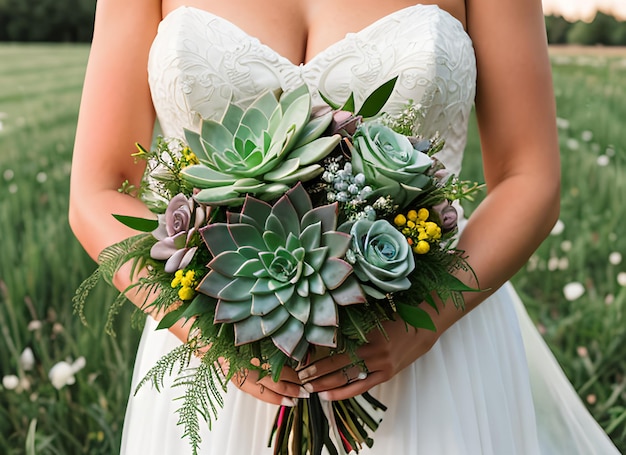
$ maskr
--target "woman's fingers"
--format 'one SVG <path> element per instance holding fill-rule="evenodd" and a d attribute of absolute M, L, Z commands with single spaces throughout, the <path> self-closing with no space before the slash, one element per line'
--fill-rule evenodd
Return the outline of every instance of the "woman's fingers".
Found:
<path fill-rule="evenodd" d="M 304 384 L 315 380 L 329 374 L 340 370 L 346 366 L 351 364 L 352 360 L 348 354 L 339 354 L 335 355 L 332 355 L 316 360 L 303 366 L 296 371 L 300 382 Z"/>
<path fill-rule="evenodd" d="M 275 382 L 271 376 L 267 375 L 259 379 L 259 372 L 255 370 L 245 370 L 237 373 L 232 377 L 232 382 L 240 389 L 260 400 L 277 405 L 294 406 L 296 398 L 307 398 L 310 394 L 303 389 L 298 380 L 297 374 L 292 369 L 285 367 L 281 372 L 279 381 Z"/>

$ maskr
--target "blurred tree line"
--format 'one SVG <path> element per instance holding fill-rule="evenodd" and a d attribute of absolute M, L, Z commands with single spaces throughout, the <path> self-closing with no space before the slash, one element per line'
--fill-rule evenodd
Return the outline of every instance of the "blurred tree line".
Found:
<path fill-rule="evenodd" d="M 598 12 L 592 22 L 575 21 L 577 22 L 569 22 L 561 16 L 546 16 L 545 19 L 549 44 L 603 45 L 610 46 L 626 46 L 626 22 L 617 20 L 614 16 L 602 12 Z"/>
<path fill-rule="evenodd" d="M 87 42 L 91 41 L 96 0 L 0 0 L 0 41 L 77 42 Z"/>

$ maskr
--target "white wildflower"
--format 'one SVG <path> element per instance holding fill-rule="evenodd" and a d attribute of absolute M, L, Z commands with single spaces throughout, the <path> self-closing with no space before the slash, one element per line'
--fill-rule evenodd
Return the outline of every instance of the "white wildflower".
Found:
<path fill-rule="evenodd" d="M 559 258 L 555 256 L 552 256 L 548 261 L 547 267 L 549 271 L 554 271 L 558 270 L 559 266 Z"/>
<path fill-rule="evenodd" d="M 622 261 L 622 257 L 621 253 L 617 252 L 612 252 L 609 256 L 609 260 L 610 264 L 615 265 L 619 265 Z"/>
<path fill-rule="evenodd" d="M 597 159 L 596 161 L 598 166 L 605 167 L 610 164 L 610 158 L 606 155 L 600 155 Z"/>
<path fill-rule="evenodd" d="M 604 300 L 604 303 L 608 306 L 613 304 L 615 300 L 615 296 L 612 294 L 607 294 Z"/>
<path fill-rule="evenodd" d="M 562 251 L 564 252 L 568 252 L 572 250 L 572 242 L 568 240 L 564 240 L 561 244 L 560 246 Z"/>
<path fill-rule="evenodd" d="M 569 267 L 569 261 L 567 257 L 562 257 L 564 258 L 560 258 L 558 264 L 558 269 L 562 271 L 564 271 L 568 269 Z"/>
<path fill-rule="evenodd" d="M 27 327 L 27 330 L 32 331 L 40 330 L 41 329 L 43 325 L 41 321 L 39 320 L 34 320 L 30 321 Z"/>
<path fill-rule="evenodd" d="M 626 272 L 620 272 L 617 276 L 617 281 L 620 286 L 625 287 L 626 287 Z"/>
<path fill-rule="evenodd" d="M 75 384 L 75 379 L 74 375 L 85 366 L 86 362 L 84 357 L 80 357 L 71 364 L 66 361 L 57 362 L 50 370 L 48 376 L 53 386 L 58 390 L 67 385 Z"/>
<path fill-rule="evenodd" d="M 572 282 L 564 285 L 563 291 L 565 298 L 569 301 L 574 301 L 581 297 L 585 293 L 585 289 L 583 285 L 579 282 Z"/>
<path fill-rule="evenodd" d="M 19 386 L 20 382 L 19 378 L 15 375 L 7 375 L 2 378 L 2 384 L 5 389 L 10 390 L 15 390 Z"/>
<path fill-rule="evenodd" d="M 47 174 L 44 172 L 40 172 L 36 175 L 36 179 L 38 183 L 45 183 L 47 180 Z"/>
<path fill-rule="evenodd" d="M 26 347 L 20 356 L 19 361 L 21 366 L 24 371 L 28 371 L 32 370 L 35 364 L 35 358 L 32 350 L 30 347 Z"/>
<path fill-rule="evenodd" d="M 3 177 L 6 182 L 11 181 L 14 177 L 14 171 L 11 169 L 6 169 L 3 173 Z"/>
<path fill-rule="evenodd" d="M 567 129 L 570 127 L 570 123 L 569 120 L 562 118 L 557 118 L 556 121 L 557 127 L 560 129 Z"/>
<path fill-rule="evenodd" d="M 588 130 L 586 130 L 582 132 L 581 137 L 584 142 L 590 142 L 593 138 L 593 132 Z"/>
<path fill-rule="evenodd" d="M 527 270 L 530 272 L 534 271 L 538 268 L 539 258 L 535 255 L 534 255 L 530 257 L 527 263 Z"/>
<path fill-rule="evenodd" d="M 578 150 L 580 145 L 578 140 L 571 138 L 567 140 L 566 143 L 567 148 L 573 151 L 576 150 Z"/>
<path fill-rule="evenodd" d="M 555 224 L 550 234 L 555 236 L 559 235 L 564 232 L 565 227 L 564 223 L 559 218 Z"/>

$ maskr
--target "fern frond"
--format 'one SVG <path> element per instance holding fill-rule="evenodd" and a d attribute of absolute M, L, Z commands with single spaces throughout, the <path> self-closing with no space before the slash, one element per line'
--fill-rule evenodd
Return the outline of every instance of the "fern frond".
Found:
<path fill-rule="evenodd" d="M 124 293 L 119 293 L 115 299 L 110 305 L 107 314 L 105 325 L 105 333 L 113 337 L 117 336 L 116 335 L 114 327 L 113 328 L 115 318 L 127 300 L 127 299 Z"/>
<path fill-rule="evenodd" d="M 73 298 L 72 298 L 74 313 L 78 315 L 81 321 L 84 325 L 87 325 L 87 321 L 84 312 L 85 303 L 89 293 L 93 290 L 100 280 L 101 276 L 100 268 L 97 268 L 90 276 L 83 281 L 77 289 Z"/>
<path fill-rule="evenodd" d="M 164 379 L 166 375 L 170 376 L 178 364 L 177 374 L 180 374 L 184 369 L 188 367 L 194 351 L 190 345 L 186 344 L 181 344 L 160 358 L 157 362 L 146 374 L 139 383 L 134 391 L 135 395 L 145 384 L 150 382 L 158 392 L 164 387 Z"/>
<path fill-rule="evenodd" d="M 227 381 L 217 363 L 211 355 L 205 355 L 198 367 L 186 370 L 176 378 L 173 387 L 186 387 L 185 394 L 180 398 L 184 404 L 177 410 L 179 417 L 178 424 L 184 427 L 183 437 L 188 437 L 192 448 L 193 454 L 197 454 L 198 449 L 201 442 L 199 416 L 208 424 L 210 430 L 213 420 L 217 419 L 219 410 L 224 404 L 223 395 L 226 391 Z"/>
<path fill-rule="evenodd" d="M 110 284 L 112 284 L 113 276 L 122 265 L 130 261 L 134 263 L 133 271 L 135 271 L 136 262 L 142 260 L 142 258 L 149 257 L 149 250 L 156 240 L 151 234 L 145 233 L 130 237 L 106 248 L 101 252 L 98 258 L 99 267 L 102 278 Z"/>

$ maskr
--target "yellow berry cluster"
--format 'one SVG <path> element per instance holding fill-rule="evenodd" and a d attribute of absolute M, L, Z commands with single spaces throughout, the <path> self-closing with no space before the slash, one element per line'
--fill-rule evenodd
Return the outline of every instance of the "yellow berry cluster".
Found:
<path fill-rule="evenodd" d="M 195 277 L 195 271 L 191 270 L 184 272 L 181 270 L 177 270 L 171 283 L 171 287 L 174 288 L 181 287 L 178 291 L 178 295 L 180 299 L 184 301 L 192 299 L 195 295 L 195 287 L 197 283 Z"/>
<path fill-rule="evenodd" d="M 418 210 L 410 210 L 406 215 L 398 214 L 394 220 L 395 225 L 399 228 L 416 254 L 425 254 L 429 252 L 431 247 L 430 244 L 437 241 L 441 238 L 441 229 L 435 222 L 427 221 L 430 215 L 428 209 L 422 208 Z"/>
<path fill-rule="evenodd" d="M 197 157 L 188 146 L 186 146 L 182 149 L 181 153 L 181 156 L 180 163 L 183 168 L 192 165 L 199 164 L 199 161 Z"/>

